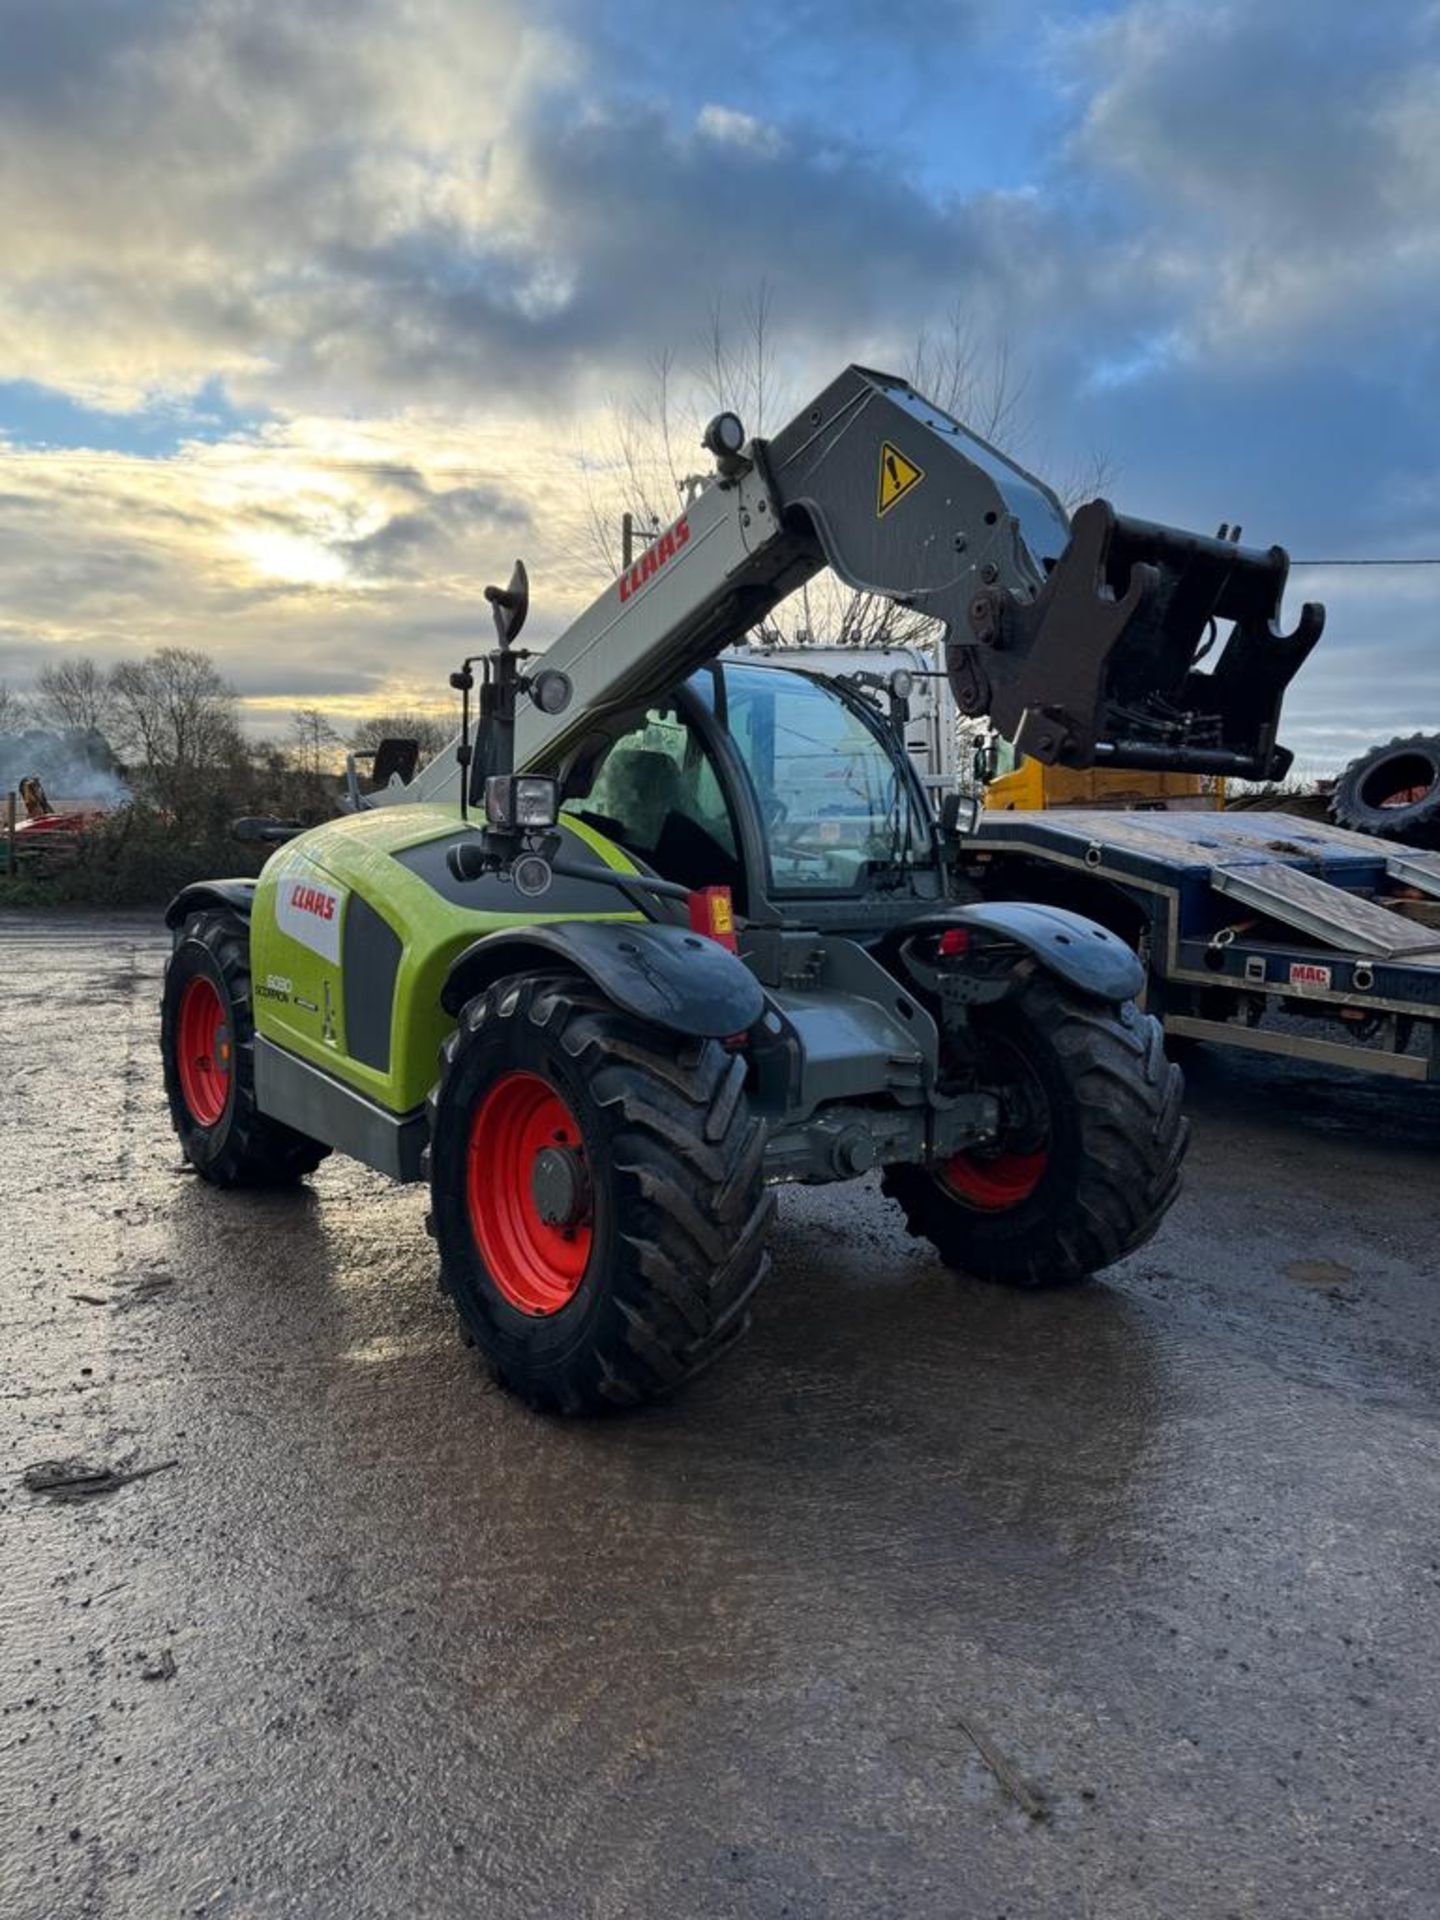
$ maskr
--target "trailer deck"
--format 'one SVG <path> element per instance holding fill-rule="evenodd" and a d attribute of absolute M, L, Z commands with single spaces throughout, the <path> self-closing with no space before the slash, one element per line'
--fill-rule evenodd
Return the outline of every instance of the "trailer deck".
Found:
<path fill-rule="evenodd" d="M 1424 1079 L 1440 1078 L 1436 1039 L 1440 1010 L 1440 857 L 1279 813 L 1067 809 L 986 814 L 963 848 L 962 865 L 987 895 L 1022 890 L 1090 913 L 1134 940 L 1150 968 L 1149 1003 L 1172 1035 Z M 1293 1031 L 1285 1016 L 1336 1021 L 1344 1039 Z"/>

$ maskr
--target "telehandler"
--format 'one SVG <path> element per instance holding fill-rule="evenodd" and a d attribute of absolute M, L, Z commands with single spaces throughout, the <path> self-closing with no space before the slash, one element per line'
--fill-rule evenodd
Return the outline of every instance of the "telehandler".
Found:
<path fill-rule="evenodd" d="M 171 1114 L 189 1163 L 221 1187 L 291 1183 L 337 1149 L 401 1180 L 428 1180 L 443 1283 L 500 1380 L 534 1407 L 571 1414 L 634 1404 L 673 1388 L 739 1335 L 766 1265 L 775 1184 L 880 1176 L 882 1190 L 948 1266 L 1013 1287 L 1079 1283 L 1148 1240 L 1176 1195 L 1186 1138 L 1181 1082 L 1155 1022 L 1137 1009 L 1141 965 L 1116 934 L 1071 912 L 1018 899 L 985 901 L 959 874 L 964 832 L 953 803 L 937 818 L 880 698 L 826 676 L 719 657 L 787 593 L 828 563 L 849 584 L 892 596 L 941 620 L 956 700 L 1045 762 L 1271 776 L 1288 760 L 1274 740 L 1282 691 L 1319 631 L 1314 608 L 1288 637 L 1276 627 L 1284 554 L 1259 555 L 1088 505 L 1069 523 L 1049 489 L 894 377 L 851 366 L 768 443 L 725 412 L 705 432 L 716 470 L 683 513 L 538 659 L 517 646 L 529 599 L 524 569 L 490 589 L 499 644 L 460 666 L 461 737 L 421 772 L 399 747 L 350 815 L 308 831 L 250 822 L 250 833 L 282 841 L 258 878 L 190 885 L 172 903 L 161 1040 Z M 1214 618 L 1230 630 L 1208 673 L 1193 664 Z"/>

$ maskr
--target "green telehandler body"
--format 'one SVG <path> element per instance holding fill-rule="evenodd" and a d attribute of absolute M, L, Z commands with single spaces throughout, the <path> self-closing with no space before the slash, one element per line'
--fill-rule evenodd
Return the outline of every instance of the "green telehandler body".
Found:
<path fill-rule="evenodd" d="M 1273 624 L 1285 561 L 1118 517 L 1101 501 L 1070 525 L 1049 491 L 894 379 L 851 368 L 772 442 L 748 441 L 734 416 L 720 415 L 705 436 L 717 470 L 678 521 L 536 660 L 517 645 L 529 601 L 523 567 L 492 599 L 499 643 L 451 676 L 465 699 L 460 739 L 418 775 L 353 794 L 349 815 L 305 832 L 249 825 L 279 843 L 258 881 L 202 882 L 173 901 L 161 1041 L 173 1121 L 196 1172 L 220 1186 L 285 1184 L 339 1149 L 401 1180 L 428 1180 L 443 1283 L 499 1378 L 539 1409 L 578 1412 L 632 1404 L 674 1387 L 742 1331 L 765 1265 L 775 1186 L 880 1174 L 883 1191 L 948 1264 L 1007 1285 L 1078 1283 L 1148 1239 L 1176 1194 L 1185 1140 L 1180 1078 L 1137 1000 L 1141 966 L 1116 936 L 1074 914 L 1022 901 L 983 901 L 956 874 L 962 822 L 934 815 L 902 742 L 905 693 L 721 656 L 780 597 L 823 565 L 944 621 L 951 683 L 995 707 L 1038 757 L 1143 765 L 1159 746 L 1210 772 L 1284 763 L 1273 737 L 1281 690 L 1320 628 L 1317 609 L 1287 638 Z M 1213 672 L 1194 666 L 1213 615 L 1234 624 Z"/>

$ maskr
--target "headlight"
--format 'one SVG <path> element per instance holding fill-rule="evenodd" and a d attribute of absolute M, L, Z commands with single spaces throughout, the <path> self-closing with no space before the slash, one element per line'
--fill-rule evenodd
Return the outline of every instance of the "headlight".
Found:
<path fill-rule="evenodd" d="M 555 825 L 558 808 L 558 787 L 552 778 L 536 776 L 498 775 L 487 778 L 485 788 L 485 807 L 488 822 L 495 828 L 544 829 Z"/>

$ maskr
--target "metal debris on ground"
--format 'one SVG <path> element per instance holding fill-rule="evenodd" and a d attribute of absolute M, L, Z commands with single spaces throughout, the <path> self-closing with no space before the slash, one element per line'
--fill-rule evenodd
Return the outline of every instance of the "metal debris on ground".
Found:
<path fill-rule="evenodd" d="M 77 1457 L 64 1460 L 39 1462 L 24 1470 L 21 1481 L 28 1491 L 61 1500 L 79 1500 L 113 1492 L 120 1487 L 178 1466 L 178 1460 L 172 1459 L 150 1466 L 128 1469 L 91 1465 Z"/>
<path fill-rule="evenodd" d="M 174 1276 L 162 1272 L 148 1271 L 132 1277 L 119 1277 L 113 1283 L 114 1291 L 109 1295 L 103 1296 L 87 1292 L 73 1292 L 69 1297 L 76 1303 L 99 1307 L 112 1306 L 123 1312 L 135 1306 L 148 1304 L 175 1285 Z"/>
<path fill-rule="evenodd" d="M 1031 1820 L 1039 1821 L 1049 1819 L 1050 1808 L 1025 1781 L 985 1733 L 972 1721 L 958 1714 L 955 1722 L 969 1740 L 1006 1793 Z"/>

